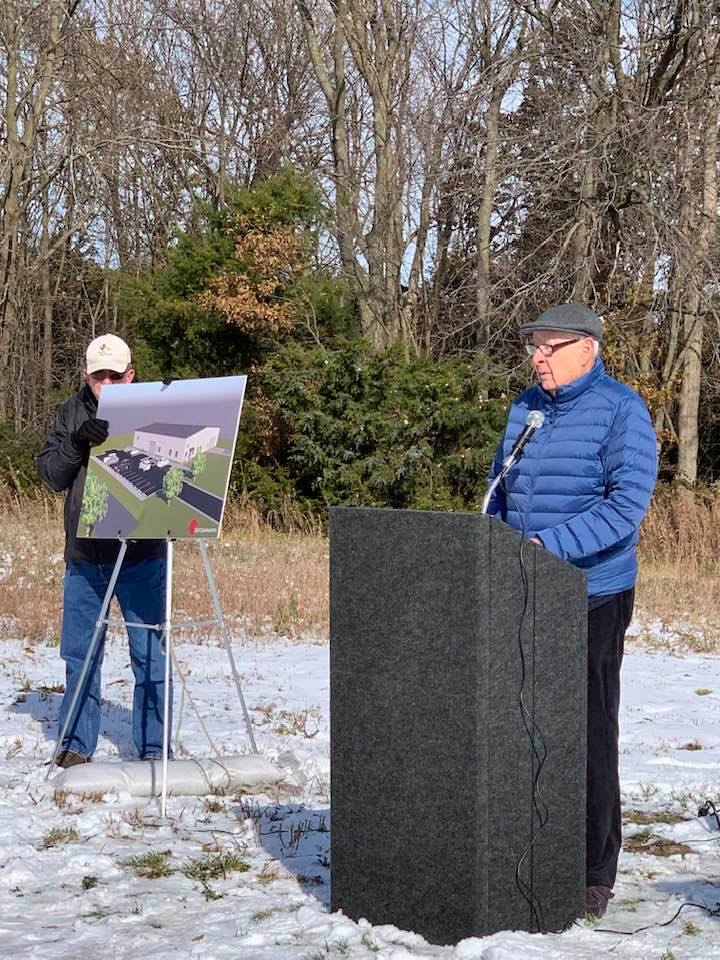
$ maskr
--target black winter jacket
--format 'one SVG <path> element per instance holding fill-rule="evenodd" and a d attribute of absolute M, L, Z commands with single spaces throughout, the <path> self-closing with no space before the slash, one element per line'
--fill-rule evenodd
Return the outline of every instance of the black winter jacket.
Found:
<path fill-rule="evenodd" d="M 98 564 L 115 562 L 120 546 L 118 540 L 77 538 L 76 534 L 84 489 L 89 450 L 79 451 L 73 443 L 71 436 L 84 422 L 97 415 L 97 401 L 89 386 L 85 385 L 76 396 L 66 401 L 59 409 L 51 429 L 38 456 L 38 470 L 42 482 L 54 492 L 67 491 L 64 512 L 65 534 L 65 561 Z M 129 541 L 124 563 L 128 563 L 164 556 L 166 551 L 165 541 L 160 540 Z"/>

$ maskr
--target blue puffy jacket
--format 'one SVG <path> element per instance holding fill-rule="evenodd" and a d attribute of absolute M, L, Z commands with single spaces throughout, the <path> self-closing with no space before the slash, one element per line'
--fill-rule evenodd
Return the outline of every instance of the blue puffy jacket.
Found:
<path fill-rule="evenodd" d="M 633 587 L 637 572 L 636 549 L 639 527 L 648 507 L 657 475 L 657 450 L 654 430 L 645 403 L 635 391 L 609 376 L 599 358 L 591 371 L 573 382 L 557 389 L 554 396 L 536 385 L 522 393 L 512 405 L 503 441 L 498 449 L 489 478 L 495 478 L 522 429 L 530 410 L 542 410 L 546 421 L 531 438 L 521 459 L 514 465 L 492 499 L 489 510 L 529 537 L 538 537 L 549 551 L 587 572 L 589 596 L 612 594 Z"/>

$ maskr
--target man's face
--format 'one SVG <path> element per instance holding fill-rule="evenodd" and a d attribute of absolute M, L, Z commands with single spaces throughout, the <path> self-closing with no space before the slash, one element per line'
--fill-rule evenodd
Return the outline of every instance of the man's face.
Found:
<path fill-rule="evenodd" d="M 104 386 L 109 384 L 130 383 L 133 381 L 135 374 L 133 369 L 129 367 L 122 373 L 118 372 L 109 369 L 99 370 L 92 373 L 85 371 L 84 378 L 97 400 L 99 401 L 101 392 Z"/>
<path fill-rule="evenodd" d="M 532 343 L 536 348 L 532 356 L 532 363 L 541 386 L 548 391 L 552 391 L 577 379 L 592 367 L 594 359 L 594 343 L 593 338 L 568 332 L 554 331 L 536 331 L 533 335 Z"/>

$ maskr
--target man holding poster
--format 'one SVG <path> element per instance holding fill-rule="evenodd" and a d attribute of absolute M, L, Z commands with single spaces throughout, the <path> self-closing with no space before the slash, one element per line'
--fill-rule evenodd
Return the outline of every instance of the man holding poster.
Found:
<path fill-rule="evenodd" d="M 108 436 L 108 422 L 97 418 L 98 401 L 103 388 L 135 381 L 129 346 L 117 336 L 108 333 L 93 340 L 87 348 L 83 388 L 61 406 L 38 457 L 39 474 L 44 484 L 53 491 L 65 491 L 65 573 L 60 653 L 66 664 L 66 685 L 58 726 L 63 729 L 120 548 L 120 540 L 77 537 L 91 447 L 104 442 Z M 163 751 L 164 667 L 161 630 L 128 625 L 129 647 L 135 682 L 132 715 L 133 743 L 142 759 L 160 759 Z M 145 539 L 129 542 L 114 592 L 127 623 L 160 625 L 164 617 L 166 569 L 166 543 L 162 540 Z M 101 714 L 101 672 L 106 628 L 102 631 L 96 651 L 56 761 L 63 768 L 90 761 L 97 745 Z"/>

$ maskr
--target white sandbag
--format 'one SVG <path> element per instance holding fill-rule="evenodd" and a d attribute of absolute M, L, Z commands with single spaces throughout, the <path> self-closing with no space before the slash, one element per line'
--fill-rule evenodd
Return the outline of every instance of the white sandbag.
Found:
<path fill-rule="evenodd" d="M 168 795 L 203 796 L 218 790 L 244 790 L 260 792 L 288 779 L 288 774 L 279 765 L 257 754 L 223 757 L 221 761 L 212 759 L 195 759 L 173 760 L 168 762 Z M 107 761 L 79 764 L 64 770 L 50 781 L 57 789 L 73 793 L 126 792 L 133 796 L 148 797 L 160 796 L 162 791 L 162 761 Z"/>

